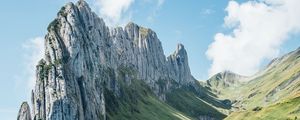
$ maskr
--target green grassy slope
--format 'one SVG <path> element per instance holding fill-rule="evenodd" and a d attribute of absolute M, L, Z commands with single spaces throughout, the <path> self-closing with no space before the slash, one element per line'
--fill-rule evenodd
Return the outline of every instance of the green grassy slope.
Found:
<path fill-rule="evenodd" d="M 242 85 L 246 83 L 245 79 L 249 79 L 247 77 L 243 76 L 227 71 L 216 74 L 217 75 L 212 76 L 209 80 L 206 81 L 206 86 L 208 86 L 211 92 L 212 92 L 217 95 L 218 98 L 221 99 L 230 99 L 234 96 L 238 94 L 239 94 L 240 90 Z"/>
<path fill-rule="evenodd" d="M 146 83 L 142 80 L 137 80 L 135 75 L 135 71 L 127 67 L 120 67 L 117 72 L 120 74 L 115 78 L 117 83 L 118 88 L 117 93 L 112 91 L 107 88 L 104 93 L 106 106 L 107 118 L 110 120 L 181 120 L 188 120 L 190 119 L 195 120 L 201 118 L 211 118 L 222 119 L 227 116 L 218 110 L 225 109 L 231 108 L 227 105 L 226 105 L 221 101 L 215 98 L 214 94 L 209 92 L 208 90 L 200 85 L 200 83 L 193 84 L 180 87 L 172 87 L 171 91 L 166 92 L 166 101 L 162 101 L 157 97 Z M 108 76 L 115 76 L 112 69 L 108 69 L 106 73 L 108 73 Z M 164 87 L 164 83 L 159 83 L 160 87 Z M 128 82 L 128 77 L 133 78 Z M 170 83 L 176 86 L 178 85 L 174 83 Z"/>
<path fill-rule="evenodd" d="M 300 119 L 300 96 L 297 97 L 288 99 L 266 107 L 263 107 L 259 109 L 255 109 L 244 111 L 237 112 L 230 114 L 231 115 L 226 118 L 228 120 L 255 120 L 253 119 L 260 120 L 260 119 L 267 120 L 293 120 Z"/>
<path fill-rule="evenodd" d="M 163 102 L 158 99 L 154 95 L 149 88 L 143 81 L 139 80 L 132 80 L 132 83 L 129 85 L 123 84 L 125 83 L 120 82 L 121 96 L 119 97 L 114 96 L 112 92 L 106 89 L 105 96 L 106 105 L 107 117 L 110 120 L 187 120 L 191 119 L 191 118 L 175 109 Z"/>
<path fill-rule="evenodd" d="M 295 113 L 291 113 L 295 110 L 299 110 L 300 98 L 297 96 L 300 90 L 300 48 L 280 58 L 272 60 L 274 61 L 268 65 L 266 69 L 251 77 L 250 81 L 244 84 L 242 84 L 236 87 L 231 87 L 224 89 L 222 89 L 225 94 L 221 94 L 220 97 L 225 98 L 229 98 L 234 102 L 233 106 L 237 109 L 226 119 L 294 119 L 296 116 L 299 120 L 299 112 Z M 262 110 L 256 111 L 252 110 L 258 108 L 262 108 Z"/>
<path fill-rule="evenodd" d="M 241 86 L 242 93 L 244 93 L 243 98 L 244 99 L 242 102 L 246 108 L 250 109 L 259 106 L 264 106 L 269 105 L 289 97 L 294 97 L 291 95 L 295 95 L 300 89 L 300 51 L 298 50 L 284 56 L 274 61 L 263 71 L 254 76 L 252 80 L 246 85 Z"/>
<path fill-rule="evenodd" d="M 226 115 L 225 115 L 219 111 L 213 106 L 205 101 L 193 92 L 183 89 L 177 89 L 168 94 L 167 95 L 167 103 L 169 104 L 178 110 L 190 116 L 197 117 L 195 118 L 203 117 L 207 117 L 219 119 L 222 119 L 226 117 Z"/>
<path fill-rule="evenodd" d="M 223 99 L 227 98 L 238 103 L 242 108 L 246 109 L 250 109 L 259 106 L 265 106 L 279 101 L 292 95 L 297 93 L 300 89 L 300 49 L 297 50 L 292 52 L 280 58 L 274 60 L 271 64 L 267 66 L 267 68 L 255 75 L 251 77 L 249 82 L 243 83 L 239 85 L 217 88 L 212 86 L 212 89 L 216 89 L 220 93 L 216 93 L 218 97 Z"/>

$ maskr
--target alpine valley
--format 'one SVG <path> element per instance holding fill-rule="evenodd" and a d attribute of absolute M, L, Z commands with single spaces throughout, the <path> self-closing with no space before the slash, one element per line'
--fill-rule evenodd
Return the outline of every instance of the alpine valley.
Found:
<path fill-rule="evenodd" d="M 48 26 L 48 32 L 45 37 L 45 49 L 44 58 L 40 60 L 36 67 L 36 78 L 35 87 L 31 94 L 31 106 L 26 102 L 22 103 L 17 119 L 22 120 L 217 120 L 226 119 L 230 120 L 257 119 L 280 120 L 300 118 L 300 48 L 279 58 L 275 59 L 264 69 L 252 76 L 243 76 L 227 71 L 215 75 L 206 81 L 198 81 L 191 74 L 188 62 L 188 56 L 183 44 L 178 44 L 173 54 L 165 57 L 161 43 L 154 31 L 131 22 L 124 27 L 110 28 L 105 25 L 104 21 L 93 12 L 85 1 L 81 0 L 75 4 L 69 3 L 61 8 L 56 17 Z"/>

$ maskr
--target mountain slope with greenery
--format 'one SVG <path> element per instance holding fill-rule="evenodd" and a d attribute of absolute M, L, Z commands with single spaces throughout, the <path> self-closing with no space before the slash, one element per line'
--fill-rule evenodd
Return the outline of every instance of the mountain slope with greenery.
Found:
<path fill-rule="evenodd" d="M 122 68 L 124 69 L 119 72 L 122 72 L 123 76 L 119 76 L 118 81 L 119 86 L 120 90 L 119 96 L 114 95 L 114 92 L 108 89 L 105 89 L 105 100 L 108 107 L 106 109 L 107 115 L 107 119 L 112 120 L 126 119 L 131 120 L 175 120 L 179 119 L 184 120 L 211 119 L 222 119 L 226 117 L 226 115 L 218 110 L 222 109 L 228 109 L 231 107 L 216 99 L 210 95 L 208 91 L 204 88 L 198 84 L 193 84 L 177 88 L 172 89 L 171 91 L 167 92 L 165 101 L 159 99 L 152 91 L 149 87 L 144 81 L 136 79 L 131 80 L 131 84 L 127 84 L 124 80 L 124 77 L 135 73 L 129 69 Z"/>
<path fill-rule="evenodd" d="M 119 69 L 120 75 L 117 79 L 119 85 L 120 91 L 119 96 L 115 96 L 113 91 L 106 89 L 105 92 L 105 100 L 108 107 L 106 109 L 108 119 L 116 120 L 120 119 L 125 120 L 123 119 L 133 120 L 131 119 L 142 120 L 171 120 L 181 119 L 186 120 L 209 119 L 222 119 L 226 117 L 226 114 L 222 113 L 220 110 L 230 109 L 230 106 L 215 98 L 213 93 L 210 93 L 207 89 L 202 87 L 199 83 L 193 84 L 188 85 L 180 87 L 176 87 L 167 92 L 165 101 L 158 98 L 144 81 L 136 79 L 131 80 L 130 84 L 125 82 L 125 76 L 134 76 L 136 73 L 129 68 L 123 68 Z M 167 86 L 165 83 L 160 83 L 161 87 Z M 174 87 L 175 85 L 169 85 Z"/>
<path fill-rule="evenodd" d="M 216 119 L 222 119 L 226 117 L 226 115 L 220 111 L 218 110 L 222 109 L 226 109 L 230 108 L 220 101 L 213 100 L 215 99 L 208 97 L 210 96 L 200 96 L 196 93 L 186 89 L 177 89 L 167 94 L 167 103 L 176 109 L 190 116 L 198 117 L 200 116 L 203 118 L 210 118 L 214 117 Z M 213 101 L 216 102 L 220 102 L 214 105 L 212 105 Z"/>
<path fill-rule="evenodd" d="M 167 104 L 159 100 L 151 91 L 147 85 L 140 80 L 133 80 L 131 84 L 127 86 L 126 84 L 120 81 L 120 85 L 121 93 L 122 97 L 116 97 L 110 90 L 106 89 L 105 95 L 106 95 L 105 101 L 107 101 L 107 106 L 111 106 L 106 108 L 107 114 L 108 112 L 107 119 L 112 120 L 142 120 L 140 119 L 147 120 L 151 120 L 156 119 L 167 120 L 172 119 L 177 120 L 184 119 L 188 120 L 192 118 L 184 114 L 173 108 Z"/>
<path fill-rule="evenodd" d="M 300 118 L 300 95 L 299 93 L 296 97 L 287 99 L 272 105 L 265 107 L 258 107 L 254 108 L 251 110 L 235 112 L 229 115 L 226 119 L 227 120 L 243 120 L 241 119 L 248 120 L 259 119 L 270 120 L 274 120 L 278 119 L 283 120 L 295 120 Z"/>
<path fill-rule="evenodd" d="M 243 108 L 244 107 L 248 109 L 251 109 L 258 106 L 266 106 L 285 99 L 285 98 L 292 97 L 299 92 L 300 88 L 300 49 L 297 50 L 292 52 L 280 58 L 272 60 L 274 61 L 268 65 L 266 69 L 260 72 L 256 75 L 252 77 L 252 81 L 251 79 L 247 84 L 241 86 L 241 93 L 244 93 L 242 97 L 241 104 L 243 104 Z"/>
<path fill-rule="evenodd" d="M 227 119 L 290 119 L 299 118 L 299 107 L 300 101 L 299 97 L 300 87 L 300 48 L 279 58 L 274 59 L 265 69 L 259 72 L 253 76 L 247 77 L 240 77 L 240 75 L 233 75 L 233 72 L 226 76 L 226 72 L 224 73 L 220 73 L 214 76 L 206 82 L 206 86 L 208 86 L 211 92 L 215 93 L 218 99 L 227 99 L 231 101 L 232 106 L 231 113 Z M 231 82 L 227 82 L 230 78 Z"/>

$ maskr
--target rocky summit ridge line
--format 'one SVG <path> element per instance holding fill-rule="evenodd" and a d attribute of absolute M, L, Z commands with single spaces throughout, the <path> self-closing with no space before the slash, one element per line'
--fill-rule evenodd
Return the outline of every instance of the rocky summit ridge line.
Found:
<path fill-rule="evenodd" d="M 81 0 L 76 3 L 69 3 L 62 7 L 57 16 L 48 26 L 48 32 L 45 37 L 45 50 L 44 57 L 37 63 L 35 87 L 32 91 L 31 106 L 26 102 L 22 102 L 17 118 L 19 120 L 133 120 L 214 120 L 227 119 L 232 120 L 251 119 L 296 119 L 300 117 L 300 49 L 291 52 L 279 58 L 275 59 L 264 69 L 252 76 L 243 76 L 227 71 L 216 74 L 206 81 L 197 81 L 191 74 L 188 62 L 187 52 L 182 44 L 178 44 L 174 53 L 165 57 L 161 43 L 154 31 L 131 22 L 123 27 L 109 28 L 102 19 L 93 12 L 85 1 Z"/>
<path fill-rule="evenodd" d="M 184 85 L 195 84 L 195 79 L 191 76 L 186 50 L 182 44 L 178 44 L 176 51 L 168 57 L 164 55 L 162 46 L 155 32 L 150 29 L 139 26 L 133 23 L 127 24 L 124 28 L 120 27 L 110 29 L 105 25 L 104 21 L 93 12 L 91 10 L 85 1 L 81 0 L 75 4 L 69 3 L 60 9 L 56 19 L 48 25 L 48 32 L 45 38 L 45 54 L 44 59 L 40 60 L 36 68 L 36 82 L 34 90 L 32 92 L 32 119 L 37 120 L 41 119 L 46 120 L 86 120 L 107 119 L 106 112 L 106 103 L 104 90 L 109 89 L 116 96 L 122 96 L 119 80 L 125 81 L 126 84 L 130 84 L 134 80 L 140 80 L 146 83 L 156 96 L 162 101 L 166 101 L 166 92 L 173 88 L 178 88 Z M 31 119 L 29 105 L 23 104 L 18 119 L 23 120 Z"/>
<path fill-rule="evenodd" d="M 190 71 L 187 52 L 182 44 L 178 44 L 173 54 L 165 57 L 161 43 L 154 31 L 131 22 L 124 27 L 108 28 L 103 20 L 94 13 L 85 1 L 81 0 L 76 3 L 69 3 L 62 7 L 57 16 L 48 26 L 48 32 L 45 37 L 45 50 L 44 57 L 37 63 L 35 87 L 31 94 L 31 106 L 26 102 L 22 102 L 17 118 L 19 120 L 214 120 L 227 119 L 231 120 L 256 119 L 295 119 L 300 118 L 300 48 L 274 60 L 264 69 L 252 76 L 243 76 L 227 71 L 216 74 L 206 81 L 196 81 Z"/>

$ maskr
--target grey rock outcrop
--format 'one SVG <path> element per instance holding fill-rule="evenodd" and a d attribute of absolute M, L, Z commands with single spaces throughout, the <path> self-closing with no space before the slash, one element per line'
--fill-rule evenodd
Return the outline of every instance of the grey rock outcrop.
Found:
<path fill-rule="evenodd" d="M 18 115 L 17 120 L 31 120 L 31 117 L 30 108 L 27 102 L 23 102 L 20 108 Z"/>
<path fill-rule="evenodd" d="M 174 79 L 174 80 L 178 80 L 177 82 L 181 84 L 186 84 L 188 82 L 193 82 L 193 76 L 192 78 L 188 62 L 188 58 L 187 53 L 183 45 L 178 43 L 176 51 L 171 55 L 167 58 L 169 65 L 169 67 L 168 67 L 171 74 L 170 77 Z"/>
<path fill-rule="evenodd" d="M 175 81 L 179 86 L 193 83 L 194 80 L 189 70 L 187 53 L 182 44 L 178 45 L 176 51 L 171 55 L 168 58 L 164 55 L 162 45 L 155 32 L 150 29 L 139 26 L 133 23 L 127 24 L 124 28 L 120 27 L 110 29 L 105 25 L 104 21 L 91 11 L 86 2 L 80 0 L 77 4 L 69 3 L 60 10 L 55 20 L 49 25 L 47 34 L 45 38 L 45 55 L 44 59 L 40 61 L 36 68 L 36 83 L 35 88 L 32 92 L 32 110 L 34 119 L 57 120 L 83 120 L 106 119 L 106 114 L 105 103 L 104 88 L 111 90 L 117 96 L 120 94 L 117 80 L 125 80 L 129 85 L 132 79 L 143 80 L 161 100 L 165 100 L 165 94 L 172 86 L 171 82 Z M 134 74 L 121 74 L 120 71 L 134 71 Z M 163 88 L 159 85 L 159 81 L 163 81 L 166 83 Z"/>

